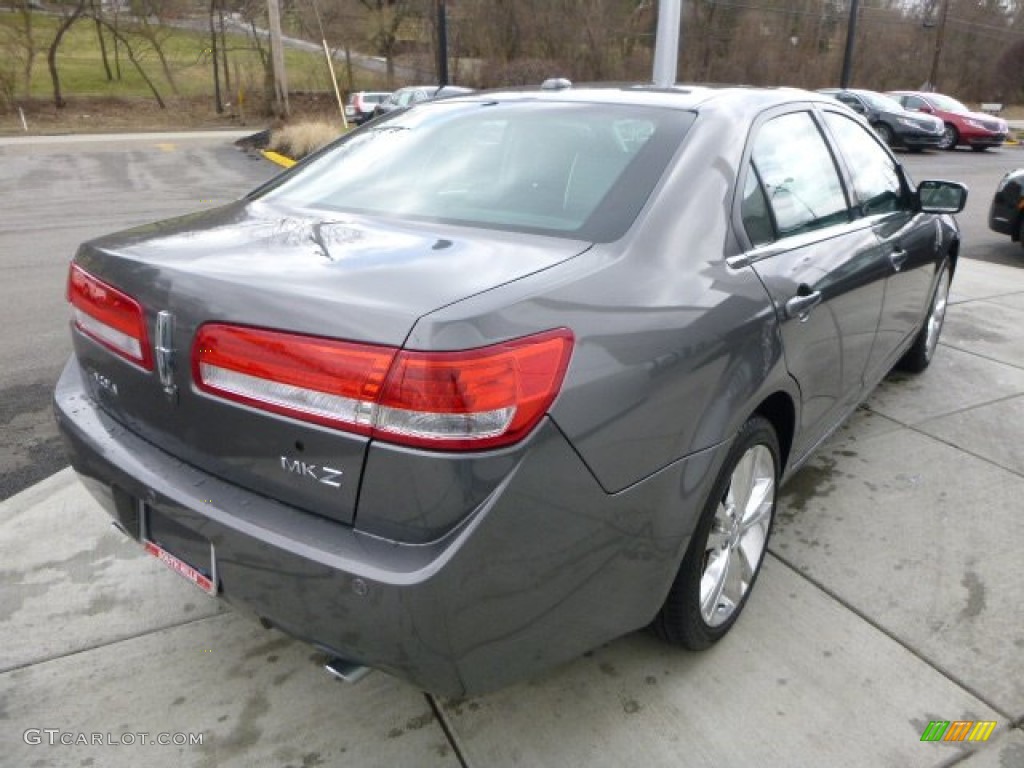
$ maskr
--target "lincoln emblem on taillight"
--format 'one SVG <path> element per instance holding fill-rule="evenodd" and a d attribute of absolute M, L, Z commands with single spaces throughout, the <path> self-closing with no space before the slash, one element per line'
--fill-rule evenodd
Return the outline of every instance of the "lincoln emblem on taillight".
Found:
<path fill-rule="evenodd" d="M 170 400 L 175 401 L 177 388 L 174 382 L 174 357 L 173 338 L 174 316 L 167 310 L 158 312 L 156 323 L 155 342 L 155 360 L 158 373 L 164 392 Z"/>

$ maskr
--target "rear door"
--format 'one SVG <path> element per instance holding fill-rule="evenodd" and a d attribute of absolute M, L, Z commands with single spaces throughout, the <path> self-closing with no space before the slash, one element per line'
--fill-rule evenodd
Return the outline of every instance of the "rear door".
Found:
<path fill-rule="evenodd" d="M 910 191 L 896 162 L 869 131 L 847 116 L 826 110 L 824 114 L 825 123 L 837 144 L 848 171 L 855 202 L 855 214 L 869 224 L 879 239 L 887 264 L 886 288 L 876 341 L 870 356 L 866 378 L 870 384 L 884 376 L 896 361 L 908 339 L 917 333 L 930 299 L 938 264 L 937 236 L 942 230 L 930 216 L 914 212 Z"/>
<path fill-rule="evenodd" d="M 814 113 L 809 109 L 774 115 L 757 126 L 749 146 L 739 217 L 751 248 L 741 259 L 751 264 L 770 294 L 779 317 L 787 366 L 801 390 L 800 426 L 794 441 L 794 458 L 799 458 L 816 444 L 858 402 L 881 311 L 887 272 L 884 252 L 869 224 L 854 217 L 837 165 Z"/>

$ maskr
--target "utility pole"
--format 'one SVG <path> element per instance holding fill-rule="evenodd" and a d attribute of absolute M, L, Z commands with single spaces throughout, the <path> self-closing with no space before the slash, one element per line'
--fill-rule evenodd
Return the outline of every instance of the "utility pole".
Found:
<path fill-rule="evenodd" d="M 853 52 L 855 45 L 857 19 L 859 12 L 859 0 L 851 0 L 850 14 L 847 29 L 847 37 L 840 82 L 840 87 L 844 89 L 848 88 L 852 74 L 853 58 Z"/>
<path fill-rule="evenodd" d="M 282 39 L 279 0 L 267 0 L 271 51 L 271 56 L 275 95 L 275 112 L 280 117 L 288 117 L 290 110 L 288 100 L 288 90 Z"/>
<path fill-rule="evenodd" d="M 928 87 L 933 91 L 937 91 L 938 70 L 944 41 L 944 37 L 949 8 L 949 0 L 942 0 L 942 7 L 936 32 L 936 36 L 935 47 L 932 62 L 928 79 Z"/>

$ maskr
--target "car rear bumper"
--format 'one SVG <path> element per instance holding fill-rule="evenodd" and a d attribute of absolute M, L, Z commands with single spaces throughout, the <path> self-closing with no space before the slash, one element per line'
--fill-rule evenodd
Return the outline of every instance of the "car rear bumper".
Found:
<path fill-rule="evenodd" d="M 228 601 L 328 653 L 395 674 L 426 690 L 453 696 L 486 691 L 530 675 L 648 623 L 659 608 L 687 544 L 701 504 L 729 446 L 724 444 L 681 460 L 617 494 L 604 494 L 556 426 L 547 420 L 528 438 L 529 444 L 513 471 L 454 529 L 438 540 L 420 545 L 384 539 L 261 496 L 177 460 L 118 424 L 89 397 L 76 359 L 69 360 L 54 394 L 55 413 L 74 467 L 89 490 L 132 538 L 139 539 L 147 517 L 156 515 L 213 546 L 219 592 Z"/>
<path fill-rule="evenodd" d="M 1009 236 L 1016 241 L 1020 235 L 1019 225 L 1021 214 L 1016 208 L 994 200 L 990 208 L 988 220 L 989 227 L 992 231 Z"/>

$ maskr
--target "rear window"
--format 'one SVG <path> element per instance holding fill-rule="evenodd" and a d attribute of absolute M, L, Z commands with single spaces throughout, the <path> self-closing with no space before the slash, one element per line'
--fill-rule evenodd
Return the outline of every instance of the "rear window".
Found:
<path fill-rule="evenodd" d="M 297 206 L 556 235 L 598 242 L 617 240 L 634 221 L 693 121 L 694 114 L 675 110 L 613 105 L 479 102 L 430 103 L 354 133 L 261 195 Z"/>

